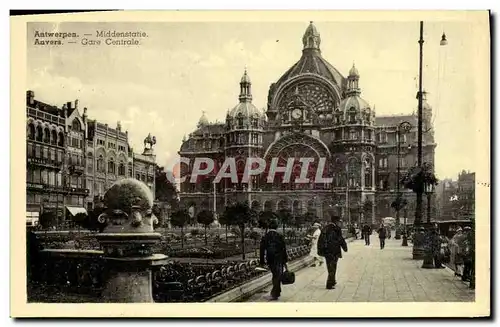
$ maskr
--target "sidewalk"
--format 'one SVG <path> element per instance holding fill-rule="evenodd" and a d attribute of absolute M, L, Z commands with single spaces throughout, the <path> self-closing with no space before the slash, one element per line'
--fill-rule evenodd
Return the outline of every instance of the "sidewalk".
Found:
<path fill-rule="evenodd" d="M 470 290 L 467 285 L 457 278 L 447 269 L 421 269 L 422 261 L 411 260 L 411 253 L 412 247 L 401 247 L 401 240 L 390 239 L 386 241 L 386 246 L 384 250 L 380 250 L 377 237 L 372 236 L 372 242 L 371 246 L 365 246 L 362 240 L 354 241 L 348 244 L 349 252 L 343 254 L 343 258 L 339 260 L 337 275 L 338 284 L 334 290 L 326 290 L 325 286 L 327 274 L 325 264 L 321 267 L 308 267 L 296 273 L 296 284 L 282 286 L 282 296 L 279 302 L 446 302 L 465 302 L 474 301 L 474 290 Z M 259 302 L 268 301 L 267 297 L 270 291 L 270 286 L 251 297 L 246 302 Z"/>

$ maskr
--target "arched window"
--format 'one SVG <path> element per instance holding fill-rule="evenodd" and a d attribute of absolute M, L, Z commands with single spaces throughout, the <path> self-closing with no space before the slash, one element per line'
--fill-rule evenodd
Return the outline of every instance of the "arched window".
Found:
<path fill-rule="evenodd" d="M 351 109 L 350 107 L 349 118 L 349 123 L 353 124 L 356 123 L 356 111 L 354 107 L 352 107 Z"/>
<path fill-rule="evenodd" d="M 100 172 L 104 172 L 104 159 L 102 155 L 99 155 L 98 159 L 97 160 L 97 171 Z"/>
<path fill-rule="evenodd" d="M 90 151 L 87 155 L 87 167 L 88 173 L 92 173 L 93 171 L 93 155 Z"/>
<path fill-rule="evenodd" d="M 240 114 L 238 114 L 237 121 L 237 127 L 239 128 L 243 128 L 243 116 L 240 112 Z"/>
<path fill-rule="evenodd" d="M 115 164 L 113 159 L 112 157 L 108 163 L 108 173 L 114 174 L 116 169 L 115 166 Z"/>
<path fill-rule="evenodd" d="M 57 132 L 54 130 L 52 130 L 51 133 L 51 142 L 49 142 L 53 145 L 56 145 L 57 143 Z"/>
<path fill-rule="evenodd" d="M 43 130 L 41 126 L 37 126 L 36 131 L 36 141 L 42 142 L 43 136 Z"/>
<path fill-rule="evenodd" d="M 47 128 L 45 128 L 44 131 L 44 135 L 43 142 L 46 143 L 50 143 L 50 130 Z"/>
<path fill-rule="evenodd" d="M 30 140 L 34 140 L 36 135 L 35 136 L 36 132 L 35 134 L 35 128 L 33 124 L 31 122 L 28 126 L 28 137 Z"/>
<path fill-rule="evenodd" d="M 80 131 L 81 130 L 81 126 L 79 121 L 77 120 L 79 119 L 74 119 L 72 123 L 72 130 L 76 131 Z"/>
<path fill-rule="evenodd" d="M 365 162 L 365 170 L 364 174 L 365 178 L 365 187 L 370 188 L 372 187 L 372 165 L 371 161 L 367 159 Z"/>
<path fill-rule="evenodd" d="M 359 185 L 359 176 L 358 163 L 355 159 L 351 159 L 348 164 L 349 187 L 358 187 Z"/>
<path fill-rule="evenodd" d="M 124 176 L 125 174 L 125 166 L 123 162 L 120 162 L 118 172 L 118 174 Z"/>
<path fill-rule="evenodd" d="M 63 147 L 64 147 L 65 142 L 64 138 L 64 134 L 61 132 L 59 132 L 58 146 Z"/>

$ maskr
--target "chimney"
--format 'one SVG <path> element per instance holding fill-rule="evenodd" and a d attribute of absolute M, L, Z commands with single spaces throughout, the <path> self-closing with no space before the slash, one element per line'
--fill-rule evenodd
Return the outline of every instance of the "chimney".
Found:
<path fill-rule="evenodd" d="M 67 108 L 70 109 L 72 108 L 72 102 L 67 102 Z"/>
<path fill-rule="evenodd" d="M 28 90 L 27 93 L 27 100 L 28 104 L 33 105 L 34 103 L 34 91 Z"/>
<path fill-rule="evenodd" d="M 76 109 L 78 109 L 79 100 L 77 98 L 74 103 L 75 110 Z"/>
<path fill-rule="evenodd" d="M 66 118 L 68 113 L 68 109 L 67 104 L 64 104 L 62 108 L 63 112 L 63 117 L 64 117 Z"/>

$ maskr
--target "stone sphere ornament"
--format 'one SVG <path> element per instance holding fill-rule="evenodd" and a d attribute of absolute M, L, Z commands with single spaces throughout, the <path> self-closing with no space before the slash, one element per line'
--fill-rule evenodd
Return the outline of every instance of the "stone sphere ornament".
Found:
<path fill-rule="evenodd" d="M 111 187 L 104 195 L 104 211 L 98 218 L 99 222 L 106 225 L 102 233 L 98 234 L 97 237 L 103 248 L 105 256 L 110 257 L 120 257 L 149 256 L 153 254 L 152 247 L 161 237 L 160 233 L 155 233 L 153 226 L 159 222 L 153 213 L 153 199 L 152 194 L 148 187 L 140 181 L 131 178 L 127 178 L 116 182 Z"/>
<path fill-rule="evenodd" d="M 104 195 L 104 201 L 105 211 L 100 215 L 98 219 L 100 223 L 108 223 L 103 232 L 132 232 L 136 233 L 153 232 L 153 225 L 158 223 L 158 219 L 154 215 L 152 211 L 153 203 L 153 199 L 152 194 L 148 187 L 142 182 L 132 178 L 127 178 L 116 182 L 111 187 Z"/>

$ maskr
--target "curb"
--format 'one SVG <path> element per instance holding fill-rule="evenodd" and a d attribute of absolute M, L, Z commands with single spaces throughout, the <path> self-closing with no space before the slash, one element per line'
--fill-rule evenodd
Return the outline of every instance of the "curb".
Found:
<path fill-rule="evenodd" d="M 272 284 L 271 275 L 270 272 L 261 276 L 256 279 L 237 287 L 217 296 L 205 301 L 205 303 L 218 303 L 237 302 L 249 297 L 257 293 L 268 286 Z M 313 260 L 308 254 L 307 256 L 297 260 L 293 262 L 288 265 L 288 269 L 292 272 L 296 272 L 312 264 Z M 349 243 L 355 239 L 351 237 L 345 240 Z"/>
<path fill-rule="evenodd" d="M 237 302 L 258 292 L 268 286 L 272 284 L 271 277 L 271 273 L 269 272 L 256 279 L 246 283 L 242 285 L 217 296 L 204 302 L 212 303 L 223 302 Z M 303 258 L 289 264 L 288 267 L 289 271 L 295 272 L 311 264 L 313 260 L 308 256 Z"/>

